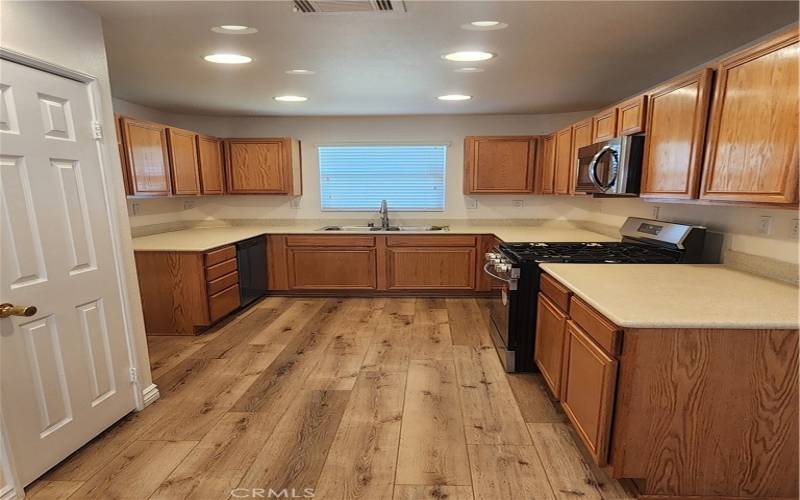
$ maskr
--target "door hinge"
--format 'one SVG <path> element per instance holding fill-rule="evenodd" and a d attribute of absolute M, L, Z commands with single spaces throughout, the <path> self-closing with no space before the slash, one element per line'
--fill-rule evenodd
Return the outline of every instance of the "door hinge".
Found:
<path fill-rule="evenodd" d="M 103 128 L 100 122 L 97 121 L 93 121 L 92 124 L 93 138 L 97 140 L 99 140 L 103 139 Z"/>
<path fill-rule="evenodd" d="M 130 368 L 130 382 L 136 384 L 134 383 L 138 383 L 137 372 L 136 368 Z"/>

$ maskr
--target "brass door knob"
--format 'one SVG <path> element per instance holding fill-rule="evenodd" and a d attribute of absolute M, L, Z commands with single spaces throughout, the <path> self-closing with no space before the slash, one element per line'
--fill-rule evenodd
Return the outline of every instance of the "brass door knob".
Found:
<path fill-rule="evenodd" d="M 35 315 L 38 309 L 34 306 L 16 306 L 10 303 L 2 303 L 0 306 L 0 318 L 7 318 L 11 316 L 18 316 L 29 317 Z"/>

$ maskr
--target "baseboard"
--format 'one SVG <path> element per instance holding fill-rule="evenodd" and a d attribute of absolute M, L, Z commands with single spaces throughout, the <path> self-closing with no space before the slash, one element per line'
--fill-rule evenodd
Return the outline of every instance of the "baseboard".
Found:
<path fill-rule="evenodd" d="M 160 393 L 157 386 L 155 384 L 151 384 L 146 388 L 142 391 L 143 401 L 143 409 L 145 408 L 154 402 L 160 397 Z"/>

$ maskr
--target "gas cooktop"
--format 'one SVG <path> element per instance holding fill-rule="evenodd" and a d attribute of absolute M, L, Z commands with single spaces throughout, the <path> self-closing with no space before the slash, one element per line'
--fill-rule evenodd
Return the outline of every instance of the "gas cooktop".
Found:
<path fill-rule="evenodd" d="M 563 243 L 559 242 L 549 243 L 539 242 L 535 243 L 504 243 L 500 245 L 500 250 L 510 258 L 520 263 L 525 262 L 534 262 L 538 263 L 551 262 L 576 263 L 671 263 L 679 261 L 681 256 L 680 252 L 645 244 L 620 242 Z"/>

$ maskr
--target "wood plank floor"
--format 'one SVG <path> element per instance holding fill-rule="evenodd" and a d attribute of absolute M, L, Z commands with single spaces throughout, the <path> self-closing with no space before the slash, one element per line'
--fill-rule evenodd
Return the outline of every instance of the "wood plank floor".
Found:
<path fill-rule="evenodd" d="M 588 460 L 560 410 L 552 403 L 538 374 L 505 374 L 493 349 L 478 299 L 374 298 L 333 299 L 269 297 L 200 337 L 149 337 L 151 365 L 162 398 L 141 412 L 129 415 L 28 487 L 28 498 L 175 499 L 280 498 L 305 497 L 328 500 L 401 500 L 625 499 L 634 497 Z"/>

